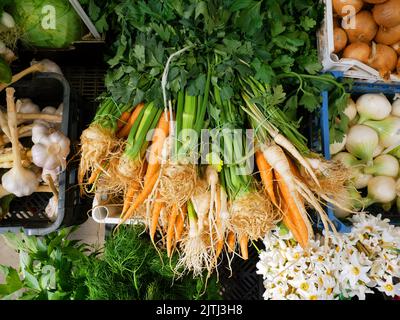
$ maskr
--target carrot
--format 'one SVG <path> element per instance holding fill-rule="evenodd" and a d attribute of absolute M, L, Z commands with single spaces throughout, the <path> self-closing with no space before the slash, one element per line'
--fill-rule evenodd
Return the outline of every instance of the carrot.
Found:
<path fill-rule="evenodd" d="M 262 152 L 260 151 L 256 151 L 255 155 L 257 167 L 258 167 L 263 184 L 265 190 L 271 199 L 272 203 L 277 206 L 277 202 L 274 190 L 273 177 L 273 170 L 269 163 L 266 160 Z"/>
<path fill-rule="evenodd" d="M 164 207 L 164 203 L 156 200 L 153 207 L 152 213 L 150 232 L 150 237 L 152 241 L 153 243 L 155 234 L 158 224 L 159 217 L 162 209 Z M 155 198 L 158 199 L 158 196 Z"/>
<path fill-rule="evenodd" d="M 176 220 L 175 239 L 177 243 L 181 238 L 184 228 L 185 216 L 186 218 L 187 211 L 187 207 L 185 204 L 182 208 L 182 210 L 179 214 Z"/>
<path fill-rule="evenodd" d="M 123 112 L 117 122 L 117 128 L 119 129 L 123 127 L 127 122 L 129 119 L 131 115 L 131 112 L 124 111 L 126 112 Z"/>
<path fill-rule="evenodd" d="M 167 237 L 167 256 L 171 258 L 172 252 L 173 240 L 175 225 L 179 210 L 177 204 L 173 204 L 171 212 L 169 216 L 168 222 Z"/>
<path fill-rule="evenodd" d="M 284 216 L 284 222 L 287 227 L 292 231 L 293 235 L 303 248 L 307 247 L 308 241 L 308 232 L 307 227 L 301 214 L 294 200 L 291 196 L 287 186 L 284 182 L 279 173 L 276 170 L 275 173 L 281 194 L 283 199 L 287 206 L 286 214 Z"/>
<path fill-rule="evenodd" d="M 146 199 L 150 194 L 151 193 L 154 186 L 158 179 L 158 173 L 155 173 L 149 180 L 147 185 L 145 185 L 141 192 L 137 197 L 129 209 L 123 216 L 121 221 L 119 224 L 123 223 L 130 218 L 139 207 L 142 203 L 143 204 Z"/>
<path fill-rule="evenodd" d="M 149 178 L 155 173 L 159 170 L 161 164 L 160 159 L 165 139 L 166 139 L 169 133 L 169 114 L 165 115 L 165 111 L 161 116 L 158 123 L 154 134 L 152 140 L 152 144 L 150 149 L 150 153 L 148 161 L 148 166 L 145 177 L 144 182 L 146 184 Z"/>
<path fill-rule="evenodd" d="M 122 211 L 123 215 L 129 208 L 129 207 L 132 203 L 134 195 L 139 191 L 140 184 L 136 181 L 133 181 L 130 185 L 125 195 L 124 199 L 124 203 Z"/>
<path fill-rule="evenodd" d="M 117 137 L 120 138 L 124 138 L 128 137 L 129 134 L 134 123 L 135 122 L 144 106 L 144 103 L 142 102 L 136 106 L 134 110 L 131 114 L 127 122 L 117 133 Z"/>
<path fill-rule="evenodd" d="M 97 170 L 92 171 L 90 178 L 89 176 L 88 184 L 93 184 L 97 179 L 97 178 L 101 172 L 102 170 L 100 166 L 95 169 Z"/>
<path fill-rule="evenodd" d="M 242 235 L 240 238 L 240 244 L 242 257 L 244 260 L 248 260 L 248 236 L 246 235 Z"/>
<path fill-rule="evenodd" d="M 233 252 L 235 248 L 235 242 L 236 238 L 234 232 L 230 231 L 228 234 L 227 240 L 227 244 L 229 252 Z"/>
<path fill-rule="evenodd" d="M 221 213 L 221 189 L 222 188 L 218 187 L 216 193 L 216 223 L 218 239 L 216 246 L 216 258 L 218 258 L 222 251 L 224 244 L 224 237 L 222 228 Z"/>

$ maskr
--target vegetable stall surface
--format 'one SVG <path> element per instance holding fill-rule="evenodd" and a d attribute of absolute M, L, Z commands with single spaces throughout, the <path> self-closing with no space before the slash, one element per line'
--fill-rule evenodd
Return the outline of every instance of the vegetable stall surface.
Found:
<path fill-rule="evenodd" d="M 320 7 L 309 1 L 302 2 L 274 0 L 241 3 L 223 0 L 209 2 L 191 1 L 176 2 L 136 1 L 123 1 L 116 5 L 105 5 L 102 10 L 109 13 L 106 20 L 118 37 L 111 49 L 106 84 L 107 90 L 92 123 L 81 136 L 81 161 L 79 179 L 82 190 L 104 200 L 99 206 L 121 208 L 117 231 L 123 223 L 134 220 L 144 221 L 150 230 L 150 238 L 171 256 L 176 252 L 179 257 L 177 266 L 181 271 L 210 276 L 218 264 L 221 256 L 248 258 L 248 244 L 261 238 L 283 218 L 304 248 L 308 247 L 313 234 L 308 206 L 316 209 L 326 228 L 335 231 L 321 203 L 337 203 L 336 194 L 346 190 L 344 185 L 349 176 L 343 165 L 323 160 L 308 149 L 306 139 L 299 131 L 299 114 L 303 111 L 317 111 L 321 102 L 321 90 L 326 89 L 333 93 L 332 124 L 347 107 L 346 83 L 338 83 L 333 76 L 317 74 L 321 69 L 316 50 L 314 33 L 321 15 Z M 247 168 L 257 150 L 259 168 Z M 334 128 L 335 138 L 344 134 L 344 122 Z M 257 131 L 256 140 L 245 135 L 246 127 Z M 257 170 L 269 169 L 274 171 L 261 173 L 264 185 L 259 184 Z M 256 150 L 245 144 L 247 138 L 256 144 Z M 142 138 L 142 133 L 148 135 L 145 144 Z M 203 133 L 208 134 L 208 140 L 203 140 Z M 264 134 L 257 134 L 260 126 Z"/>

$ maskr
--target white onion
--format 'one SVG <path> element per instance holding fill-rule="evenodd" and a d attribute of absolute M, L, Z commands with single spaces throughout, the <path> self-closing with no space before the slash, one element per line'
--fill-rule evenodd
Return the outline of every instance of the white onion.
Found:
<path fill-rule="evenodd" d="M 365 161 L 371 161 L 373 157 L 373 154 L 379 142 L 379 137 L 376 131 L 364 125 L 356 125 L 351 127 L 347 135 L 346 148 L 350 153 L 356 157 Z"/>
<path fill-rule="evenodd" d="M 347 138 L 347 134 L 346 136 L 345 134 L 341 142 L 335 142 L 330 144 L 330 154 L 333 155 L 338 153 L 344 149 L 345 147 L 346 142 Z"/>
<path fill-rule="evenodd" d="M 389 116 L 391 112 L 391 108 L 392 108 L 391 104 L 384 94 L 364 94 L 358 98 L 356 104 L 357 110 L 360 116 L 359 123 L 361 124 L 368 120 L 382 120 Z"/>
<path fill-rule="evenodd" d="M 356 117 L 357 113 L 356 103 L 350 98 L 347 105 L 346 109 L 344 110 L 344 114 L 349 118 L 349 122 L 351 122 Z"/>
<path fill-rule="evenodd" d="M 337 218 L 345 218 L 352 214 L 349 211 L 357 211 L 361 209 L 362 207 L 362 200 L 361 196 L 357 190 L 353 187 L 349 187 L 347 188 L 346 189 L 345 194 L 341 197 L 342 201 L 340 201 L 340 205 L 345 208 L 349 210 L 347 211 L 346 210 L 336 207 L 336 206 L 333 208 L 334 214 Z"/>
<path fill-rule="evenodd" d="M 381 176 L 397 177 L 397 176 L 399 172 L 399 161 L 393 156 L 386 154 L 382 155 L 381 155 L 374 159 L 373 164 L 372 166 L 364 168 L 364 172 L 367 174 L 371 174 Z"/>
<path fill-rule="evenodd" d="M 390 113 L 394 116 L 400 117 L 400 99 L 398 95 L 396 95 L 394 102 L 392 104 L 392 113 Z"/>
<path fill-rule="evenodd" d="M 395 178 L 382 176 L 378 176 L 371 179 L 368 184 L 368 195 L 365 201 L 365 205 L 368 206 L 374 203 L 388 203 L 396 199 L 396 183 Z"/>
<path fill-rule="evenodd" d="M 357 189 L 361 189 L 366 188 L 369 182 L 373 177 L 371 174 L 365 174 L 361 168 L 359 168 L 355 170 L 354 169 L 352 178 L 354 185 L 354 187 Z"/>
<path fill-rule="evenodd" d="M 378 156 L 383 152 L 384 148 L 383 146 L 379 145 L 378 145 L 374 151 L 373 155 L 373 159 L 374 158 Z"/>
<path fill-rule="evenodd" d="M 388 148 L 399 145 L 400 143 L 400 117 L 390 116 L 385 119 L 380 121 L 366 121 L 364 124 L 376 130 L 379 134 L 379 142 L 383 147 Z"/>
<path fill-rule="evenodd" d="M 333 162 L 334 161 L 339 161 L 343 164 L 348 168 L 351 168 L 355 166 L 360 164 L 360 161 L 356 159 L 353 155 L 347 152 L 341 152 L 332 157 Z"/>

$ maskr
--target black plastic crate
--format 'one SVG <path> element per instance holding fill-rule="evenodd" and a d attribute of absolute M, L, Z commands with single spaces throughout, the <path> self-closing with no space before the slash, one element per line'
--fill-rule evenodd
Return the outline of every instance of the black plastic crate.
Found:
<path fill-rule="evenodd" d="M 57 107 L 61 102 L 64 104 L 63 115 L 63 120 L 61 126 L 61 131 L 71 140 L 71 149 L 66 170 L 60 174 L 59 187 L 59 194 L 58 215 L 56 221 L 53 222 L 48 219 L 44 212 L 52 193 L 35 193 L 28 197 L 16 198 L 11 202 L 9 213 L 0 221 L 0 233 L 9 231 L 14 232 L 18 232 L 22 229 L 26 234 L 33 235 L 42 235 L 47 234 L 56 230 L 63 226 L 68 226 L 81 223 L 87 219 L 85 207 L 85 203 L 80 200 L 79 193 L 79 188 L 77 184 L 77 171 L 79 162 L 75 159 L 78 152 L 80 131 L 82 121 L 78 108 L 76 94 L 71 94 L 70 87 L 66 79 L 61 75 L 54 73 L 41 73 L 28 80 L 22 80 L 13 85 L 16 91 L 16 99 L 21 98 L 30 98 L 42 108 L 51 105 Z M 5 101 L 4 91 L 0 97 L 0 101 Z"/>

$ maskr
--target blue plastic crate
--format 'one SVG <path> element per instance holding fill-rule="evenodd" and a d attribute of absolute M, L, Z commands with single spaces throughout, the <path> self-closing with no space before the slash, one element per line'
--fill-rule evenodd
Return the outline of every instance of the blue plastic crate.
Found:
<path fill-rule="evenodd" d="M 395 95 L 396 93 L 400 93 L 400 84 L 396 84 L 390 83 L 386 84 L 380 83 L 375 83 L 357 82 L 353 85 L 350 93 L 353 95 L 359 95 L 367 93 L 382 93 L 390 97 Z M 329 121 L 329 96 L 327 91 L 323 91 L 322 94 L 323 101 L 320 114 L 321 141 L 322 153 L 326 159 L 330 159 L 331 157 L 329 149 L 330 140 Z M 397 210 L 392 208 L 390 212 L 384 212 L 381 208 L 379 211 L 379 206 L 372 206 L 366 210 L 373 214 L 381 213 L 383 218 L 389 218 L 392 224 L 399 225 L 400 223 L 400 214 Z M 345 233 L 350 231 L 350 227 L 342 222 L 334 216 L 333 211 L 329 206 L 328 208 L 328 214 L 331 220 L 333 221 L 339 232 Z M 337 78 L 341 78 L 341 73 L 336 72 L 332 74 Z"/>

